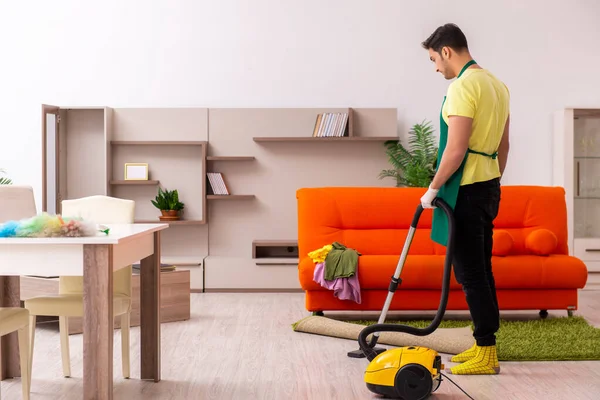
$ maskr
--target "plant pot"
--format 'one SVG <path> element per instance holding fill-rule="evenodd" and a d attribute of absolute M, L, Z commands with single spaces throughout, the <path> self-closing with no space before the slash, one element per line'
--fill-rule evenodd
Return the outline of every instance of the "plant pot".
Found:
<path fill-rule="evenodd" d="M 177 210 L 161 210 L 162 215 L 159 218 L 159 220 L 164 221 L 170 221 L 179 220 L 179 214 Z"/>

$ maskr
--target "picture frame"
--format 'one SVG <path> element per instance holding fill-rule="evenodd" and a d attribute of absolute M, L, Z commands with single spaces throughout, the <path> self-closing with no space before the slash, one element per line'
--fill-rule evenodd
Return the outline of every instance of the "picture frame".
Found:
<path fill-rule="evenodd" d="M 125 163 L 124 170 L 124 180 L 148 180 L 149 175 L 148 170 L 148 163 Z"/>

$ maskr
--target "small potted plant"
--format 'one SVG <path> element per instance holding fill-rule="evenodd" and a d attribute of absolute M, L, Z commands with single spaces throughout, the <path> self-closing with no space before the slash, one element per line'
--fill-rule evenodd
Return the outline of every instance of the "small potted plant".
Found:
<path fill-rule="evenodd" d="M 180 202 L 179 199 L 178 191 L 174 190 L 170 191 L 166 189 L 164 190 L 159 187 L 158 189 L 158 193 L 154 200 L 151 200 L 152 204 L 158 209 L 160 210 L 162 214 L 159 218 L 162 221 L 170 221 L 179 220 L 180 217 L 179 214 L 184 208 L 184 203 Z"/>
<path fill-rule="evenodd" d="M 12 180 L 8 178 L 2 177 L 0 177 L 0 185 L 10 185 L 12 184 Z M 5 170 L 0 168 L 0 173 L 4 174 L 5 172 Z"/>

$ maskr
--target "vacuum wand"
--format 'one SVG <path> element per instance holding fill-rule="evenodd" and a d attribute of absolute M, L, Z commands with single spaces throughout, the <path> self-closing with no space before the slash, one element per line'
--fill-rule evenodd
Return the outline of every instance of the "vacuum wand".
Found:
<path fill-rule="evenodd" d="M 385 304 L 379 319 L 378 323 L 381 324 L 385 322 L 385 318 L 391 304 L 393 297 L 398 286 L 402 281 L 400 277 L 413 239 L 420 216 L 423 210 L 422 206 L 419 205 L 412 222 L 399 260 L 396 269 L 389 286 L 388 293 Z M 374 336 L 379 337 L 379 332 L 376 332 Z"/>
<path fill-rule="evenodd" d="M 397 288 L 402 282 L 400 277 L 421 215 L 424 210 L 421 204 L 418 205 L 415 213 L 400 257 L 394 274 L 390 283 L 387 297 L 377 324 L 368 326 L 361 331 L 358 337 L 360 349 L 348 353 L 348 357 L 358 358 L 367 357 L 370 362 L 380 353 L 386 349 L 375 347 L 379 338 L 380 332 L 387 331 L 391 331 L 402 332 L 419 336 L 425 336 L 430 334 L 435 331 L 441 322 L 446 310 L 451 274 L 453 249 L 454 245 L 454 230 L 455 224 L 453 215 L 453 211 L 447 203 L 441 198 L 435 198 L 432 203 L 436 207 L 442 209 L 446 215 L 448 220 L 448 238 L 443 276 L 441 301 L 435 317 L 431 324 L 425 328 L 417 328 L 404 325 L 392 324 L 384 324 L 386 316 Z M 370 343 L 367 344 L 366 337 L 373 332 Z"/>

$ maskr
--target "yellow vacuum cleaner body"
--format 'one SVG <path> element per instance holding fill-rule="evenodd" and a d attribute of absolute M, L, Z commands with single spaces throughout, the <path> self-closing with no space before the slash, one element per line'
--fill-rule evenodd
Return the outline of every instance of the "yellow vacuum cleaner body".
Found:
<path fill-rule="evenodd" d="M 369 390 L 374 393 L 382 396 L 409 400 L 419 400 L 428 398 L 438 387 L 441 381 L 440 372 L 444 368 L 439 354 L 435 351 L 428 348 L 411 346 L 391 349 L 378 354 L 370 363 L 367 368 L 364 377 L 365 382 Z"/>

